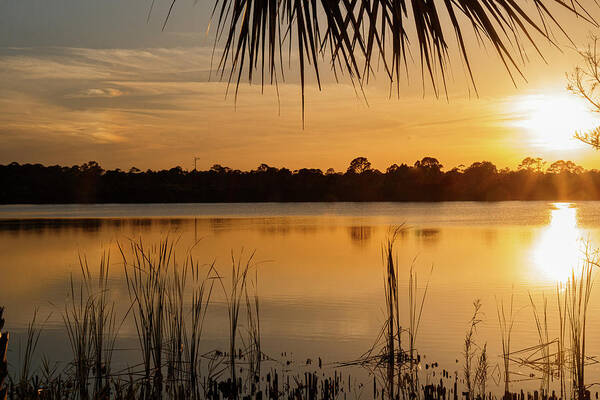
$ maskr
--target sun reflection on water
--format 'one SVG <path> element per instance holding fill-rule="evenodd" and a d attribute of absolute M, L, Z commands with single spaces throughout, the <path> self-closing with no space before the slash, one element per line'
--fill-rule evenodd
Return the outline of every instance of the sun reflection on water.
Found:
<path fill-rule="evenodd" d="M 550 224 L 544 228 L 533 249 L 533 259 L 535 264 L 547 279 L 559 282 L 566 282 L 570 275 L 572 270 L 578 265 L 582 257 L 582 253 L 583 231 L 577 227 L 577 208 L 568 203 L 554 203 L 550 215 Z"/>

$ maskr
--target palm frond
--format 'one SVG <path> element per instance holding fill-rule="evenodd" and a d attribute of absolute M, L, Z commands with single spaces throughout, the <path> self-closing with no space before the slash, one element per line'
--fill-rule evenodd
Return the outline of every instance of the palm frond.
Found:
<path fill-rule="evenodd" d="M 411 53 L 410 37 L 414 36 L 417 40 L 411 45 L 418 49 L 423 81 L 428 77 L 437 96 L 442 86 L 446 91 L 446 75 L 450 60 L 448 35 L 455 36 L 458 50 L 472 84 L 476 88 L 468 47 L 465 38 L 465 29 L 471 29 L 479 41 L 492 47 L 514 81 L 514 74 L 522 75 L 518 60 L 526 60 L 525 48 L 529 45 L 541 55 L 539 40 L 556 46 L 552 28 L 557 29 L 566 37 L 567 33 L 558 17 L 558 9 L 565 9 L 582 20 L 597 26 L 589 11 L 576 0 L 534 0 L 526 6 L 520 0 L 215 0 L 212 16 L 216 21 L 215 48 L 222 49 L 217 69 L 222 79 L 235 86 L 236 97 L 243 76 L 247 74 L 249 82 L 253 82 L 257 73 L 262 86 L 267 81 L 275 84 L 284 78 L 286 67 L 283 60 L 286 52 L 289 60 L 294 52 L 298 62 L 304 116 L 304 91 L 307 71 L 311 70 L 320 90 L 323 63 L 328 63 L 336 78 L 341 74 L 346 74 L 352 82 L 362 88 L 372 73 L 374 61 L 379 60 L 390 83 L 396 87 L 399 95 L 402 67 Z M 170 0 L 169 16 L 176 0 Z"/>

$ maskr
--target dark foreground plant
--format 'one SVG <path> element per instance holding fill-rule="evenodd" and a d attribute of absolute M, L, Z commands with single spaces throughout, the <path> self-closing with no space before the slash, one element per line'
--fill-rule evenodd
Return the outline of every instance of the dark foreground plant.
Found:
<path fill-rule="evenodd" d="M 382 389 L 381 396 L 388 399 L 411 399 L 420 398 L 425 395 L 420 383 L 419 371 L 421 367 L 421 356 L 417 353 L 416 342 L 428 288 L 428 282 L 423 289 L 419 290 L 417 275 L 414 269 L 414 259 L 409 270 L 406 297 L 408 309 L 408 328 L 402 328 L 402 322 L 400 316 L 400 284 L 399 265 L 395 247 L 397 238 L 405 232 L 405 228 L 401 226 L 391 231 L 382 249 L 384 269 L 385 321 L 373 346 L 357 360 L 339 364 L 343 366 L 359 365 L 369 370 L 376 377 Z"/>
<path fill-rule="evenodd" d="M 480 346 L 476 340 L 476 334 L 478 325 L 482 322 L 481 315 L 481 301 L 477 298 L 473 303 L 474 309 L 465 338 L 464 345 L 464 360 L 463 373 L 466 390 L 469 399 L 475 399 L 476 395 L 482 399 L 486 393 L 486 385 L 488 374 L 488 369 L 487 342 Z"/>

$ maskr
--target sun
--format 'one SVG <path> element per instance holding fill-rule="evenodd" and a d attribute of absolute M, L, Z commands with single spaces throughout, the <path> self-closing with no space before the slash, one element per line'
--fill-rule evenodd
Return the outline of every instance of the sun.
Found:
<path fill-rule="evenodd" d="M 574 138 L 575 132 L 590 130 L 600 125 L 600 120 L 589 108 L 585 101 L 574 96 L 566 94 L 544 94 L 520 96 L 512 105 L 512 112 L 517 115 L 515 126 L 525 129 L 529 134 L 530 145 L 549 150 L 572 150 L 585 148 L 584 144 Z"/>

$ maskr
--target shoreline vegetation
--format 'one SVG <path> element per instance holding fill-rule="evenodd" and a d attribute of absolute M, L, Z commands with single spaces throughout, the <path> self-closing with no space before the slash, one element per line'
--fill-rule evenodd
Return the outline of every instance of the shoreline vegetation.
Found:
<path fill-rule="evenodd" d="M 540 158 L 525 158 L 515 170 L 499 169 L 489 161 L 476 162 L 467 167 L 462 165 L 448 170 L 435 158 L 426 157 L 412 164 L 393 164 L 384 171 L 374 170 L 366 157 L 356 157 L 345 171 L 323 170 L 305 168 L 293 171 L 286 168 L 277 168 L 262 164 L 254 170 L 246 171 L 236 170 L 216 164 L 207 171 L 186 171 L 179 167 L 158 171 L 141 171 L 133 166 L 130 170 L 105 170 L 95 161 L 69 167 L 13 163 L 0 166 L 0 204 L 137 203 L 210 203 L 251 202 L 328 202 L 343 201 L 354 202 L 389 201 L 403 202 L 540 200 L 555 201 L 600 200 L 600 170 L 586 170 L 572 162 L 561 160 L 549 164 Z"/>
<path fill-rule="evenodd" d="M 453 372 L 420 355 L 417 340 L 429 284 L 420 285 L 414 265 L 399 266 L 395 240 L 405 227 L 390 229 L 387 241 L 382 245 L 384 319 L 372 347 L 355 360 L 324 364 L 321 359 L 297 364 L 281 353 L 281 360 L 265 353 L 261 342 L 259 280 L 253 253 L 232 251 L 228 275 L 221 275 L 216 264 L 199 264 L 189 248 L 182 259 L 176 254 L 174 241 L 168 238 L 148 247 L 141 239 L 117 244 L 124 271 L 130 306 L 126 315 L 118 315 L 111 294 L 109 252 L 104 253 L 96 266 L 90 266 L 85 256 L 79 258 L 81 275 L 70 279 L 69 294 L 62 316 L 72 359 L 58 364 L 47 359 L 37 345 L 44 328 L 36 310 L 24 334 L 24 346 L 18 346 L 19 367 L 10 367 L 5 357 L 9 337 L 4 328 L 4 318 L 10 319 L 9 310 L 0 309 L 0 399 L 238 399 L 249 400 L 276 399 L 321 400 L 369 398 L 387 400 L 590 400 L 593 383 L 585 374 L 587 367 L 598 362 L 586 349 L 586 327 L 595 269 L 600 263 L 599 253 L 588 246 L 582 259 L 566 283 L 557 283 L 555 299 L 542 297 L 542 306 L 530 293 L 531 311 L 539 334 L 535 345 L 517 350 L 511 340 L 515 327 L 514 299 L 497 299 L 498 339 L 502 344 L 502 370 L 495 373 L 500 379 L 494 390 L 487 346 L 478 339 L 477 328 L 482 319 L 480 300 L 474 299 L 472 318 L 467 322 L 460 368 Z M 225 305 L 228 336 L 222 349 L 207 349 L 203 335 L 207 312 L 217 291 L 221 292 Z M 133 322 L 137 333 L 139 362 L 124 368 L 113 363 L 119 330 L 126 318 Z M 354 368 L 364 368 L 372 381 L 364 382 L 353 376 Z M 548 316 L 557 312 L 559 327 L 549 327 Z M 537 390 L 523 391 L 525 381 L 533 382 Z M 401 303 L 409 307 L 406 315 L 400 315 Z M 405 280 L 408 284 L 404 292 L 399 282 Z M 558 337 L 549 336 L 549 331 L 559 331 Z"/>

